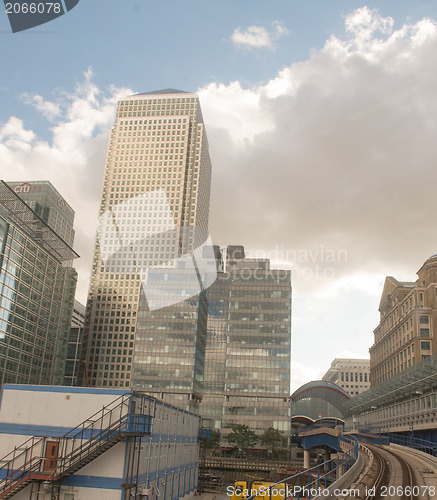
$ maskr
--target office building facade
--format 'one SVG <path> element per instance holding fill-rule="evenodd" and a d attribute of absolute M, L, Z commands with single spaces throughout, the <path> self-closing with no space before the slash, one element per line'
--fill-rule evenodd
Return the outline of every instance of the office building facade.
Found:
<path fill-rule="evenodd" d="M 370 378 L 369 374 L 370 370 L 370 359 L 355 359 L 337 358 L 333 360 L 330 368 L 321 379 L 323 380 L 338 385 L 352 397 L 357 395 L 367 390 L 370 386 Z"/>
<path fill-rule="evenodd" d="M 99 242 L 96 242 L 85 320 L 82 359 L 86 361 L 86 377 L 83 369 L 80 382 L 92 386 L 135 387 L 152 392 L 156 387 L 158 395 L 177 394 L 174 404 L 198 399 L 196 384 L 191 379 L 200 379 L 203 369 L 202 340 L 199 333 L 203 318 L 201 294 L 170 308 L 150 307 L 150 296 L 146 297 L 142 288 L 143 274 L 150 280 L 159 275 L 167 275 L 168 271 L 161 272 L 158 268 L 173 267 L 170 274 L 176 282 L 180 273 L 175 256 L 162 250 L 175 242 L 180 255 L 190 251 L 190 236 L 181 229 L 190 226 L 207 228 L 208 222 L 211 170 L 208 145 L 198 98 L 195 94 L 169 89 L 126 97 L 118 103 L 115 125 L 112 130 L 108 149 L 99 217 L 117 214 L 125 208 L 130 217 L 127 225 L 138 230 L 129 234 L 130 239 L 142 242 L 136 249 L 147 262 L 149 270 L 139 269 L 137 254 L 131 259 L 114 257 L 115 266 L 105 265 Z M 144 228 L 144 205 L 134 205 L 146 202 L 148 213 L 155 223 L 152 227 Z M 175 388 L 180 377 L 184 380 Z M 181 368 L 181 358 L 186 368 Z M 121 231 L 118 223 L 117 234 Z"/>
<path fill-rule="evenodd" d="M 71 266 L 72 260 L 78 256 L 67 243 L 29 206 L 30 200 L 24 201 L 17 190 L 0 180 L 0 379 L 0 383 L 41 384 L 62 384 L 65 364 L 67 344 L 72 313 L 77 274 Z M 44 183 L 44 189 L 57 194 L 56 190 L 48 183 Z M 50 206 L 50 199 L 41 199 L 41 205 Z M 34 183 L 24 183 L 28 186 Z"/>
<path fill-rule="evenodd" d="M 69 336 L 63 384 L 65 386 L 78 386 L 78 377 L 83 334 L 83 328 L 85 316 L 85 306 L 76 300 L 75 299 L 74 304 Z"/>
<path fill-rule="evenodd" d="M 205 357 L 204 394 L 200 409 L 206 425 L 219 430 L 224 437 L 238 424 L 248 425 L 259 434 L 271 426 L 287 434 L 290 428 L 290 406 L 289 402 L 291 351 L 291 272 L 286 270 L 271 270 L 269 260 L 245 258 L 244 248 L 240 246 L 228 246 L 223 260 L 217 251 L 219 272 L 216 282 L 206 290 L 208 305 L 208 324 Z"/>
<path fill-rule="evenodd" d="M 73 227 L 75 214 L 73 210 L 60 194 L 49 181 L 32 181 L 28 182 L 7 182 L 8 186 L 24 201 L 69 247 L 73 246 L 75 232 Z"/>
<path fill-rule="evenodd" d="M 423 264 L 417 273 L 419 278 L 414 282 L 401 282 L 390 276 L 386 278 L 379 306 L 380 318 L 380 323 L 374 331 L 374 343 L 370 349 L 370 380 L 373 387 L 393 377 L 403 373 L 411 367 L 423 361 L 431 360 L 432 355 L 436 353 L 436 338 L 434 334 L 437 323 L 437 255 L 433 255 Z"/>

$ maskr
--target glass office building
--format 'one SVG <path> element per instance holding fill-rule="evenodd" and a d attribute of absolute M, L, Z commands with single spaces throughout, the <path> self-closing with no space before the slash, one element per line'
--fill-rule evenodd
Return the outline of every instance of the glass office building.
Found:
<path fill-rule="evenodd" d="M 85 316 L 85 306 L 75 300 L 74 304 L 68 343 L 63 386 L 78 386 L 78 376 L 80 361 L 80 357 L 83 334 L 83 327 Z"/>
<path fill-rule="evenodd" d="M 20 198 L 19 194 L 4 182 L 0 182 L 0 383 L 38 384 L 62 384 L 63 380 L 67 345 L 72 313 L 77 274 L 71 266 L 71 262 L 77 255 L 67 243 L 33 210 Z"/>
<path fill-rule="evenodd" d="M 7 182 L 8 186 L 31 208 L 61 239 L 65 241 L 68 246 L 73 246 L 75 232 L 73 228 L 74 218 L 75 214 L 73 210 L 49 181 L 32 181 L 28 182 Z"/>
<path fill-rule="evenodd" d="M 165 401 L 170 401 L 174 404 L 187 410 L 197 412 L 203 391 L 203 377 L 205 358 L 205 349 L 207 314 L 207 308 L 205 292 L 164 308 L 149 311 L 145 306 L 144 294 L 140 300 L 137 324 L 135 346 L 132 370 L 132 386 Z M 184 282 L 187 274 L 183 272 L 179 274 Z M 172 270 L 173 281 L 178 274 Z M 166 270 L 156 270 L 155 273 L 164 273 Z"/>
<path fill-rule="evenodd" d="M 207 290 L 208 310 L 208 324 L 205 356 L 204 395 L 201 406 L 201 413 L 211 428 L 220 429 L 225 436 L 235 424 L 246 424 L 259 433 L 270 427 L 286 432 L 290 430 L 290 410 L 289 406 L 291 347 L 291 272 L 286 270 L 271 270 L 269 260 L 245 258 L 244 248 L 240 246 L 228 246 L 224 262 L 219 260 L 218 269 L 224 266 L 225 272 L 219 272 L 216 282 Z"/>
<path fill-rule="evenodd" d="M 142 288 L 142 272 L 150 279 L 171 256 L 161 252 L 163 241 L 166 248 L 170 246 L 164 232 L 173 228 L 173 237 L 177 234 L 177 249 L 184 254 L 190 242 L 182 236 L 181 228 L 191 226 L 207 228 L 208 222 L 211 173 L 211 166 L 206 135 L 198 97 L 194 94 L 171 89 L 127 96 L 119 101 L 114 125 L 109 142 L 99 216 L 119 221 L 119 214 L 129 214 L 125 220 L 127 228 L 118 226 L 111 241 L 115 242 L 120 232 L 129 231 L 130 244 L 117 254 L 118 248 L 114 245 L 113 265 L 108 265 L 101 251 L 102 245 L 96 242 L 85 320 L 82 359 L 87 361 L 81 375 L 81 383 L 92 386 L 135 387 L 159 394 L 175 404 L 198 399 L 198 371 L 203 372 L 202 336 L 198 333 L 204 321 L 200 296 L 161 310 L 151 308 Z M 145 235 L 144 213 L 145 209 L 158 224 L 149 224 L 150 234 Z M 148 261 L 150 273 L 138 265 L 138 258 Z M 172 276 L 178 278 L 176 265 L 172 270 Z M 164 394 L 175 394 L 175 399 Z"/>

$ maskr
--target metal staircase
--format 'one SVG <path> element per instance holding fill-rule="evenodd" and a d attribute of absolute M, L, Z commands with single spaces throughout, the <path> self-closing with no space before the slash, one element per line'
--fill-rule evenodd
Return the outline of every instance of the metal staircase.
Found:
<path fill-rule="evenodd" d="M 63 480 L 70 476 L 108 450 L 125 437 L 137 437 L 150 433 L 152 415 L 148 412 L 144 412 L 144 405 L 137 405 L 133 393 L 126 393 L 103 408 L 61 437 L 32 437 L 0 460 L 0 470 L 4 475 L 0 480 L 0 499 L 6 499 L 10 498 L 29 484 L 36 481 L 61 484 Z M 140 406 L 141 413 L 135 413 L 135 406 Z"/>

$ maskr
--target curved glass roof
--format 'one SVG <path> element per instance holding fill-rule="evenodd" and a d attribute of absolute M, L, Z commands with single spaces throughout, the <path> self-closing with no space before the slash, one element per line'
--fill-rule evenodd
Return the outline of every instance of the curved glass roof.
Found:
<path fill-rule="evenodd" d="M 322 418 L 343 418 L 347 416 L 346 412 L 344 408 L 344 403 L 350 399 L 350 396 L 339 386 L 330 382 L 320 380 L 313 381 L 303 385 L 292 394 L 291 399 L 293 416 L 305 416 L 315 420 Z"/>
<path fill-rule="evenodd" d="M 423 361 L 409 368 L 403 373 L 395 376 L 371 388 L 346 402 L 345 407 L 353 414 L 359 414 L 366 411 L 392 402 L 411 397 L 412 394 L 419 394 L 437 386 L 437 355 L 434 356 L 428 360 Z"/>

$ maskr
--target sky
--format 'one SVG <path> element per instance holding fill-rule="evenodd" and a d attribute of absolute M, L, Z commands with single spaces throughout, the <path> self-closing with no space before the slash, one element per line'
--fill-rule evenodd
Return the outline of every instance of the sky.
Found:
<path fill-rule="evenodd" d="M 413 282 L 422 263 L 437 250 L 435 226 L 437 159 L 437 1 L 390 0 L 361 2 L 353 0 L 273 0 L 269 2 L 258 0 L 173 0 L 157 2 L 133 0 L 80 0 L 75 8 L 52 22 L 13 35 L 5 12 L 0 12 L 1 67 L 0 80 L 0 178 L 6 180 L 50 180 L 75 211 L 76 251 L 82 256 L 74 263 L 79 275 L 77 300 L 86 301 L 109 130 L 114 121 L 116 101 L 126 95 L 171 87 L 199 93 L 213 165 L 209 230 L 216 245 L 244 244 L 248 255 L 271 258 L 273 267 L 293 269 L 292 390 L 307 382 L 321 378 L 335 357 L 367 357 L 379 318 L 378 307 L 385 276 Z"/>

